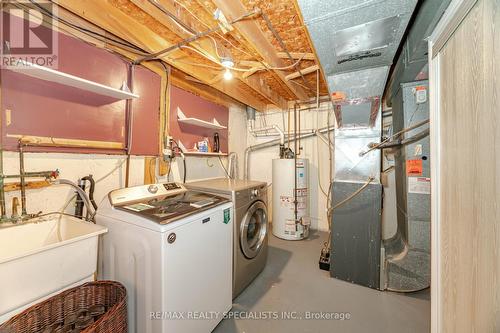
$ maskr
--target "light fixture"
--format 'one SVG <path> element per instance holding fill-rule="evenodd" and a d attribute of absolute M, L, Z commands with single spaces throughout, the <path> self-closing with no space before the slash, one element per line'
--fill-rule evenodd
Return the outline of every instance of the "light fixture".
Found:
<path fill-rule="evenodd" d="M 233 77 L 233 75 L 229 68 L 226 68 L 226 69 L 223 75 L 224 79 L 227 81 L 231 80 Z"/>
<path fill-rule="evenodd" d="M 234 63 L 231 57 L 220 57 L 221 65 L 226 68 L 230 68 L 234 67 Z"/>

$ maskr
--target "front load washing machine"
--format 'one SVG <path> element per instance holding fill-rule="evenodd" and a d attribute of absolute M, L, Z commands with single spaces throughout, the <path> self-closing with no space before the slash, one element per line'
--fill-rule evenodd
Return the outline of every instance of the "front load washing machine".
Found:
<path fill-rule="evenodd" d="M 265 182 L 237 180 L 222 178 L 213 179 L 193 182 L 185 184 L 188 189 L 220 195 L 225 197 L 233 201 L 234 212 L 233 259 L 233 299 L 237 297 L 254 279 L 264 268 L 267 260 L 268 246 L 268 232 L 269 230 L 267 208 L 267 185 Z"/>

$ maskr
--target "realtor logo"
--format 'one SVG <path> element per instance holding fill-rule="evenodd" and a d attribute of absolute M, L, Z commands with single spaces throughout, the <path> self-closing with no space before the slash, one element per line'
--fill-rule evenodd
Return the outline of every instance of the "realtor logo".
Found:
<path fill-rule="evenodd" d="M 1 0 L 1 22 L 0 33 L 2 45 L 1 52 L 1 66 L 4 68 L 15 66 L 21 66 L 26 63 L 52 68 L 57 68 L 58 35 L 57 32 L 57 6 L 48 0 L 38 0 L 34 1 L 26 0 Z"/>

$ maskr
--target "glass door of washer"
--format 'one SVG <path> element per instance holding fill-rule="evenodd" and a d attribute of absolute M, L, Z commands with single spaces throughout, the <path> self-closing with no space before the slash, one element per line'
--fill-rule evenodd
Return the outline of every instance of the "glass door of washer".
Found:
<path fill-rule="evenodd" d="M 266 205 L 261 201 L 257 201 L 251 205 L 244 217 L 240 227 L 240 245 L 243 253 L 247 258 L 252 259 L 258 254 L 264 244 L 267 231 L 268 221 Z"/>

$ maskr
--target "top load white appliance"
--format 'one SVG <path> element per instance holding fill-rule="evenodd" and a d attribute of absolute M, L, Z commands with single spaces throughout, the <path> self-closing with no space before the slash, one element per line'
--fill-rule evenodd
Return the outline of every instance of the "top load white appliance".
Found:
<path fill-rule="evenodd" d="M 173 332 L 180 333 L 208 333 L 214 329 L 232 307 L 232 230 L 233 226 L 232 205 L 227 199 L 214 195 L 188 191 L 180 184 L 169 183 L 140 186 L 111 191 L 99 207 L 96 218 L 98 224 L 106 226 L 109 232 L 102 240 L 99 262 L 99 278 L 119 281 L 126 286 L 128 295 L 128 309 L 129 331 L 140 333 Z"/>

